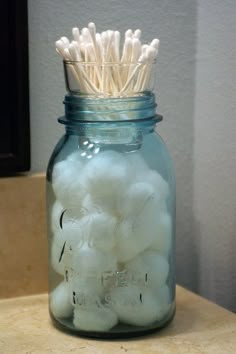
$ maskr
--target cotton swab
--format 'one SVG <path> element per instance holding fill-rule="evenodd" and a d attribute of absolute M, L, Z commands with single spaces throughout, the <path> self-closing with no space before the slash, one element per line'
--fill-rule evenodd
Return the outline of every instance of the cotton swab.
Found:
<path fill-rule="evenodd" d="M 72 35 L 75 41 L 79 44 L 80 44 L 80 35 L 79 28 L 76 27 L 72 29 Z"/>
<path fill-rule="evenodd" d="M 141 30 L 137 28 L 134 32 L 129 28 L 125 33 L 124 43 L 120 55 L 120 32 L 109 30 L 97 33 L 95 23 L 91 22 L 85 27 L 80 32 L 78 27 L 72 28 L 72 32 L 73 40 L 70 42 L 68 38 L 64 36 L 58 41 L 56 41 L 56 51 L 62 56 L 65 61 L 65 66 L 68 77 L 67 80 L 69 89 L 85 93 L 99 95 L 107 95 L 117 97 L 121 96 L 134 95 L 149 88 L 151 67 L 158 53 L 159 39 L 153 39 L 149 45 L 140 43 Z"/>
<path fill-rule="evenodd" d="M 98 65 L 100 65 L 102 61 L 103 57 L 103 47 L 102 42 L 101 35 L 100 33 L 96 33 L 96 41 L 97 55 Z"/>
<path fill-rule="evenodd" d="M 69 54 L 66 50 L 65 52 L 66 47 L 64 42 L 61 39 L 55 42 L 56 50 L 58 53 L 59 54 L 64 58 L 66 59 L 64 60 L 69 60 L 71 59 Z"/>
<path fill-rule="evenodd" d="M 141 54 L 139 58 L 138 62 L 133 71 L 130 75 L 122 89 L 119 93 L 120 94 L 124 93 L 127 89 L 130 83 L 133 79 L 137 73 L 140 69 L 141 68 L 142 70 L 142 66 L 143 64 L 144 66 L 147 61 L 147 56 L 145 54 Z M 140 88 L 136 88 L 137 92 L 140 91 Z M 145 69 L 145 66 L 144 67 Z M 141 74 L 141 71 L 140 72 Z"/>
<path fill-rule="evenodd" d="M 125 39 L 130 38 L 132 38 L 133 33 L 131 29 L 128 29 L 125 33 Z"/>
<path fill-rule="evenodd" d="M 96 27 L 94 23 L 92 22 L 91 21 L 88 25 L 88 30 L 89 28 L 90 35 L 94 44 L 95 47 L 96 45 Z"/>
<path fill-rule="evenodd" d="M 145 66 L 145 71 L 143 74 L 143 82 L 141 87 L 140 90 L 141 91 L 145 90 L 150 79 L 151 69 L 151 65 L 154 61 L 156 57 L 157 53 L 157 51 L 154 47 L 150 46 L 149 46 L 146 51 L 147 63 L 146 68 Z"/>
<path fill-rule="evenodd" d="M 120 33 L 119 31 L 115 31 L 114 34 L 114 43 L 115 55 L 115 59 L 116 63 L 118 63 L 120 59 Z"/>
<path fill-rule="evenodd" d="M 133 38 L 137 38 L 140 39 L 141 35 L 141 30 L 139 29 L 137 29 L 134 31 Z"/>
<path fill-rule="evenodd" d="M 63 42 L 66 47 L 68 47 L 70 43 L 69 39 L 67 37 L 63 36 L 62 38 L 61 36 L 61 41 Z"/>
<path fill-rule="evenodd" d="M 159 43 L 160 43 L 159 39 L 153 39 L 151 43 L 149 44 L 157 50 L 159 49 Z"/>

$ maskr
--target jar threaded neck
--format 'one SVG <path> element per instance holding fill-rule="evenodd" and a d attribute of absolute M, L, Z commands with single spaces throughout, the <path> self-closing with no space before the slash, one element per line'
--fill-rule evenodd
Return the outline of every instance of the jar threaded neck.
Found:
<path fill-rule="evenodd" d="M 65 116 L 59 120 L 62 123 L 67 124 L 85 121 L 96 122 L 116 122 L 141 120 L 157 116 L 156 115 L 156 109 L 157 105 L 155 99 L 155 94 L 148 92 L 137 97 L 103 98 L 90 97 L 74 95 L 66 95 L 64 100 L 65 108 Z"/>

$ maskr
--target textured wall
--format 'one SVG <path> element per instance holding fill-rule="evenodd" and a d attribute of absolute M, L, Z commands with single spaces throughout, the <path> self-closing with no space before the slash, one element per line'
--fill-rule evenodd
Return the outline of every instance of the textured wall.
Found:
<path fill-rule="evenodd" d="M 235 78 L 235 32 L 235 0 L 221 2 L 217 0 L 213 2 L 199 0 L 199 16 L 197 24 L 197 1 L 179 0 L 128 0 L 124 1 L 86 0 L 29 0 L 30 77 L 31 111 L 32 171 L 44 171 L 51 151 L 63 129 L 55 120 L 63 111 L 62 99 L 65 93 L 61 61 L 54 52 L 54 41 L 63 34 L 70 36 L 71 27 L 76 25 L 83 28 L 90 20 L 96 22 L 99 31 L 109 28 L 116 28 L 122 31 L 128 28 L 142 28 L 143 38 L 148 41 L 155 37 L 161 40 L 160 53 L 157 66 L 156 95 L 160 103 L 159 112 L 164 114 L 165 120 L 160 126 L 160 133 L 166 141 L 175 163 L 177 179 L 177 278 L 178 282 L 226 306 L 232 306 L 235 281 L 233 277 L 235 230 L 235 177 L 236 173 L 235 154 L 235 91 L 236 87 Z"/>
<path fill-rule="evenodd" d="M 235 19 L 236 13 L 236 0 L 210 1 L 200 0 L 198 18 L 198 35 L 196 77 L 195 119 L 194 130 L 195 134 L 194 157 L 194 208 L 195 228 L 194 233 L 198 256 L 198 289 L 202 294 L 219 303 L 236 311 L 236 259 L 235 255 L 236 249 L 236 23 Z"/>

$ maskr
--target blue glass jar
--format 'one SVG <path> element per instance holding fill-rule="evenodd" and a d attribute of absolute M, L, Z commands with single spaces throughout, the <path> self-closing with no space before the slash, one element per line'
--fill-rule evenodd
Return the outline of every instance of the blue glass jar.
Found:
<path fill-rule="evenodd" d="M 175 180 L 171 160 L 163 140 L 154 130 L 161 117 L 155 113 L 156 108 L 155 97 L 150 91 L 135 97 L 109 98 L 101 98 L 72 95 L 65 96 L 65 116 L 59 118 L 59 122 L 65 125 L 65 134 L 60 140 L 52 154 L 47 171 L 47 200 L 48 222 L 49 264 L 49 304 L 50 314 L 55 324 L 61 328 L 82 335 L 105 338 L 111 338 L 136 336 L 151 332 L 166 325 L 174 316 L 175 308 L 174 238 L 175 224 Z"/>

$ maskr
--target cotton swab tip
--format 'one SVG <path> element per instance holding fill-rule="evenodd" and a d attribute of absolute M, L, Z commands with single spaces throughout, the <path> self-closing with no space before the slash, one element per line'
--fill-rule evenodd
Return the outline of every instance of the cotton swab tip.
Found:
<path fill-rule="evenodd" d="M 158 50 L 159 49 L 159 45 L 160 43 L 159 39 L 153 39 L 150 45 L 156 49 Z"/>
<path fill-rule="evenodd" d="M 69 39 L 67 37 L 63 36 L 62 38 L 61 36 L 61 41 L 68 47 L 70 43 Z"/>
<path fill-rule="evenodd" d="M 134 37 L 140 39 L 141 35 L 141 30 L 140 29 L 136 29 L 134 32 L 133 38 Z"/>
<path fill-rule="evenodd" d="M 128 29 L 125 33 L 125 39 L 128 38 L 132 38 L 133 33 L 131 29 Z"/>
<path fill-rule="evenodd" d="M 77 41 L 79 44 L 80 40 L 80 36 L 79 29 L 76 27 L 75 26 L 72 30 L 72 35 L 75 41 Z"/>
<path fill-rule="evenodd" d="M 96 28 L 95 23 L 91 22 L 88 24 L 88 29 L 94 31 L 92 32 L 96 32 Z"/>
<path fill-rule="evenodd" d="M 152 61 L 156 58 L 157 54 L 157 49 L 151 46 L 149 46 L 146 51 L 146 53 L 148 61 Z"/>

